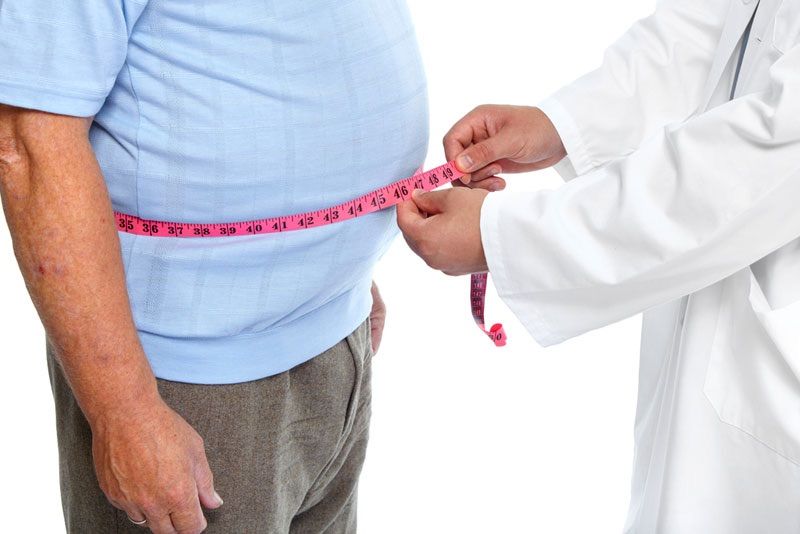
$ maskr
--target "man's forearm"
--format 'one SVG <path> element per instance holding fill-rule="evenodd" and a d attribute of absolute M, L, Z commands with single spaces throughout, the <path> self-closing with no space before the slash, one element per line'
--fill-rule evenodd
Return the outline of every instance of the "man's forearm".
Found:
<path fill-rule="evenodd" d="M 18 262 L 30 294 L 79 403 L 90 422 L 118 416 L 147 405 L 146 401 L 158 398 L 154 377 L 140 345 L 130 311 L 119 245 L 112 210 L 102 175 L 88 140 L 89 120 L 56 116 L 0 106 L 0 191 Z"/>

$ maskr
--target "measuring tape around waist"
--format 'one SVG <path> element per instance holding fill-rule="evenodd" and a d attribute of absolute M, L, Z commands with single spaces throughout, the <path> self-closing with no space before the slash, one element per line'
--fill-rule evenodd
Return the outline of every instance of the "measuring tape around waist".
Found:
<path fill-rule="evenodd" d="M 414 189 L 430 191 L 459 179 L 464 176 L 452 162 L 425 172 L 421 172 L 378 189 L 357 198 L 332 207 L 309 212 L 250 221 L 229 223 L 213 223 L 209 224 L 172 222 L 148 220 L 127 214 L 115 213 L 118 231 L 134 235 L 167 238 L 212 238 L 270 234 L 309 229 L 337 223 L 364 216 L 396 205 L 410 199 Z M 488 277 L 487 273 L 472 274 L 470 298 L 473 318 L 481 330 L 498 346 L 506 345 L 506 337 L 502 325 L 496 324 L 487 330 L 484 319 L 485 299 Z"/>

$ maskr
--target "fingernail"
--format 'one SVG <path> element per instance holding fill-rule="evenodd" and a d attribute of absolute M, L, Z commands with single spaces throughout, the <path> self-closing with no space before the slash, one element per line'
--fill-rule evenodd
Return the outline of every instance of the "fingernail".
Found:
<path fill-rule="evenodd" d="M 424 192 L 423 190 L 419 189 L 414 189 L 412 192 L 412 198 L 415 200 L 419 198 Z"/>
<path fill-rule="evenodd" d="M 500 191 L 502 188 L 500 184 L 494 183 L 489 186 L 489 191 L 494 192 Z"/>
<path fill-rule="evenodd" d="M 224 502 L 223 500 L 215 490 L 214 495 L 214 496 L 217 502 L 220 506 L 224 504 Z"/>
<path fill-rule="evenodd" d="M 457 160 L 457 165 L 462 172 L 470 172 L 474 163 L 471 157 L 465 154 L 458 157 Z"/>

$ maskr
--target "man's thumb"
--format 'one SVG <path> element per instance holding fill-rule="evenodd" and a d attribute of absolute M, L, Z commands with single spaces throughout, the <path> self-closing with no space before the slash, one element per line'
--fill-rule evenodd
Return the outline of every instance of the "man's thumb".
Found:
<path fill-rule="evenodd" d="M 196 478 L 199 498 L 202 506 L 208 509 L 215 509 L 223 505 L 223 500 L 214 489 L 213 478 L 210 468 L 206 462 L 204 466 L 198 467 L 198 473 Z"/>
<path fill-rule="evenodd" d="M 469 147 L 456 157 L 456 165 L 460 171 L 469 174 L 479 170 L 494 162 L 507 157 L 503 150 L 503 144 L 502 140 L 499 136 L 495 136 Z"/>

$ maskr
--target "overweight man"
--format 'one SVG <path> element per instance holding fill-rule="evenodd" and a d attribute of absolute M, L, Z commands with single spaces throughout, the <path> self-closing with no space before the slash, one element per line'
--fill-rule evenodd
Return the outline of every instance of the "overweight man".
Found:
<path fill-rule="evenodd" d="M 457 123 L 444 139 L 445 151 L 470 176 L 472 187 L 418 195 L 399 210 L 399 222 L 409 243 L 431 266 L 451 274 L 490 271 L 500 295 L 541 345 L 551 345 L 644 311 L 632 502 L 625 532 L 639 534 L 798 534 L 800 525 L 800 0 L 663 0 L 653 15 L 638 23 L 607 52 L 603 66 L 561 90 L 538 107 L 481 106 Z M 554 165 L 569 182 L 557 190 L 532 193 L 485 193 L 505 186 L 498 174 L 530 171 Z"/>
<path fill-rule="evenodd" d="M 357 479 L 365 456 L 370 414 L 370 361 L 383 327 L 383 306 L 371 282 L 373 267 L 397 232 L 393 213 L 382 212 L 336 225 L 285 234 L 192 240 L 117 233 L 114 212 L 159 221 L 218 223 L 253 220 L 317 210 L 342 203 L 413 173 L 424 160 L 428 134 L 426 84 L 411 22 L 403 0 L 270 0 L 0 0 L 0 163 L 0 191 L 20 268 L 46 331 L 57 422 L 62 498 L 67 531 L 76 534 L 139 532 L 142 526 L 158 534 L 220 533 L 335 534 L 356 532 Z"/>

